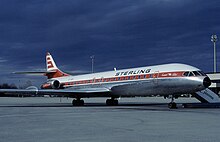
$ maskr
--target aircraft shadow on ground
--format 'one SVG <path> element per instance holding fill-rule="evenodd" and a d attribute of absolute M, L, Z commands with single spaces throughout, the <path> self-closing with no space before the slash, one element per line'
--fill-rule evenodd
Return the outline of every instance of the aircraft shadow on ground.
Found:
<path fill-rule="evenodd" d="M 108 107 L 112 108 L 114 107 L 129 106 L 155 106 L 168 105 L 165 103 L 149 103 L 145 104 L 141 103 L 143 104 L 133 103 L 124 103 L 120 104 L 117 106 L 108 106 L 104 103 L 85 103 L 85 105 L 83 106 L 72 106 L 71 104 L 67 103 L 54 103 L 46 104 L 48 103 L 44 104 L 39 104 L 35 103 L 37 104 L 15 104 L 17 105 L 12 104 L 8 104 L 0 105 L 0 107 L 74 107 L 72 108 L 77 107 Z"/>

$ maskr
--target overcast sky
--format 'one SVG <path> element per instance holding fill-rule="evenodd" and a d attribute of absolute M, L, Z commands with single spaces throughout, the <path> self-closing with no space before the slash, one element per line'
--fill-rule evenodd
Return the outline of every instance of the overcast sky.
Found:
<path fill-rule="evenodd" d="M 206 72 L 211 72 L 213 69 L 213 45 L 210 39 L 212 34 L 219 34 L 220 30 L 220 0 L 115 0 L 0 0 L 0 83 L 25 83 L 28 79 L 32 81 L 34 85 L 39 85 L 41 81 L 45 81 L 45 77 L 34 77 L 9 74 L 15 71 L 37 71 L 45 69 L 45 53 L 50 51 L 60 69 L 69 72 L 91 71 L 91 63 L 90 56 L 95 54 L 95 72 L 111 70 L 116 66 L 118 69 L 159 64 L 176 62 L 183 63 L 195 66 Z M 220 49 L 218 51 L 218 63 L 220 66 Z M 216 46 L 220 48 L 220 42 Z"/>

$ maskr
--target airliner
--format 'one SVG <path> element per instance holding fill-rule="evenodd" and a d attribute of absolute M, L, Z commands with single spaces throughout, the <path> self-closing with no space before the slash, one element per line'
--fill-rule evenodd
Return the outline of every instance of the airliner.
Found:
<path fill-rule="evenodd" d="M 71 105 L 76 106 L 83 106 L 85 101 L 81 98 L 100 97 L 107 97 L 111 98 L 106 100 L 106 104 L 111 106 L 118 105 L 118 98 L 123 97 L 137 97 L 135 96 L 143 97 L 155 95 L 166 96 L 168 95 L 171 96 L 171 101 L 168 105 L 169 108 L 176 108 L 176 104 L 173 99 L 183 94 L 192 94 L 196 92 L 201 91 L 207 88 L 212 84 L 208 76 L 199 69 L 195 67 L 189 65 L 177 63 L 159 65 L 125 69 L 119 70 L 116 69 L 111 71 L 79 75 L 71 75 L 60 70 L 57 66 L 51 54 L 47 52 L 46 57 L 46 72 L 23 72 L 26 73 L 32 73 L 36 74 L 40 73 L 47 77 L 47 81 L 41 85 L 41 90 L 34 87 L 30 87 L 26 89 L 0 89 L 0 93 L 1 92 L 8 94 L 18 94 L 55 95 L 60 95 L 72 98 L 74 98 Z"/>

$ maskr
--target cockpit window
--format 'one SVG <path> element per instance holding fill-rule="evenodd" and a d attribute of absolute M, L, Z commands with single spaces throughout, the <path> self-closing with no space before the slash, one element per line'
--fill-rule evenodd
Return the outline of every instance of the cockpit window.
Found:
<path fill-rule="evenodd" d="M 202 76 L 206 76 L 207 75 L 203 72 L 202 71 L 198 71 Z"/>
<path fill-rule="evenodd" d="M 189 76 L 194 76 L 193 72 L 191 72 L 190 71 Z"/>
<path fill-rule="evenodd" d="M 189 74 L 189 72 L 185 72 L 184 71 L 183 76 L 188 76 Z"/>
<path fill-rule="evenodd" d="M 197 76 L 201 76 L 201 74 L 199 72 L 195 71 L 193 71 L 194 75 Z"/>
<path fill-rule="evenodd" d="M 188 72 L 184 72 L 183 75 L 184 76 L 206 76 L 206 74 L 201 71 L 191 71 L 193 72 L 186 71 Z"/>

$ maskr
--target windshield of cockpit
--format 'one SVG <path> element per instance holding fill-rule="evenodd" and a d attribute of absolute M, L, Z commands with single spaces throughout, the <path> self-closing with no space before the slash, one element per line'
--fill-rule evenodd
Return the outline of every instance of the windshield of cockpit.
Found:
<path fill-rule="evenodd" d="M 200 71 L 186 71 L 188 72 L 184 72 L 183 75 L 184 76 L 206 76 L 206 74 L 204 72 Z"/>

